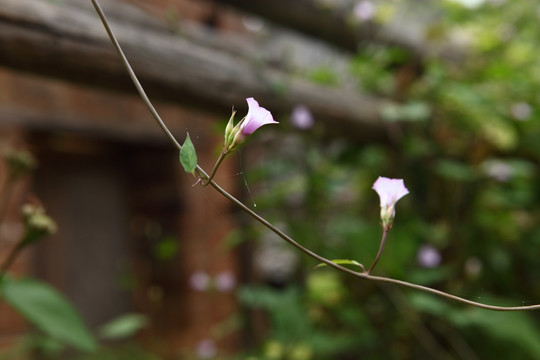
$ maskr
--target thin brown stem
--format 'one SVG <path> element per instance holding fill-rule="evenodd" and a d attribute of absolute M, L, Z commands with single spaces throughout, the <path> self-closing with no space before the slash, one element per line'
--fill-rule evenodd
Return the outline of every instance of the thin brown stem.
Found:
<path fill-rule="evenodd" d="M 150 111 L 155 120 L 172 143 L 180 150 L 181 146 L 167 127 L 152 104 L 145 92 L 120 46 L 120 45 L 111 29 L 103 11 L 97 0 L 91 0 L 98 14 L 113 45 L 117 51 L 130 77 L 140 96 Z"/>
<path fill-rule="evenodd" d="M 13 195 L 14 182 L 13 180 L 9 178 L 6 183 L 0 194 L 0 223 L 4 222 L 12 195 Z"/>
<path fill-rule="evenodd" d="M 203 186 L 207 186 L 213 179 L 220 165 L 225 158 L 227 154 L 225 151 L 225 149 L 223 149 L 219 157 L 216 162 L 212 171 L 206 182 L 200 184 Z"/>
<path fill-rule="evenodd" d="M 434 289 L 400 280 L 378 276 L 374 276 L 364 272 L 356 272 L 333 262 L 304 247 L 249 208 L 222 188 L 212 180 L 209 180 L 209 185 L 244 211 L 276 234 L 284 240 L 304 253 L 321 262 L 331 267 L 343 272 L 361 279 L 398 285 L 426 292 L 460 302 L 469 305 L 490 310 L 504 311 L 536 310 L 540 309 L 540 304 L 536 305 L 511 307 L 488 305 L 469 300 Z M 181 145 L 176 140 L 159 116 L 157 112 L 146 95 L 114 35 L 97 0 L 92 0 L 92 2 L 113 44 L 120 56 L 129 74 L 143 101 L 150 111 L 156 121 L 177 149 L 181 149 Z M 197 166 L 196 171 L 200 178 L 208 179 L 209 177 L 203 169 Z"/>
<path fill-rule="evenodd" d="M 234 203 L 256 220 L 271 230 L 283 239 L 304 253 L 329 266 L 348 274 L 362 279 L 374 281 L 382 283 L 388 283 L 426 292 L 469 305 L 490 310 L 501 311 L 540 310 L 540 304 L 535 305 L 511 307 L 489 305 L 469 300 L 431 288 L 408 282 L 391 278 L 375 276 L 362 272 L 356 272 L 333 262 L 321 256 L 302 246 L 280 230 L 271 224 L 244 204 L 220 187 L 213 180 L 210 185 L 229 200 Z"/>
<path fill-rule="evenodd" d="M 379 249 L 375 259 L 373 263 L 366 273 L 369 274 L 370 274 L 378 262 L 384 248 L 384 247 L 388 233 L 390 227 L 383 225 L 383 232 Z"/>
<path fill-rule="evenodd" d="M 7 272 L 8 270 L 17 258 L 24 246 L 22 245 L 22 241 L 21 241 L 14 247 L 13 247 L 5 260 L 0 267 L 0 283 Z"/>

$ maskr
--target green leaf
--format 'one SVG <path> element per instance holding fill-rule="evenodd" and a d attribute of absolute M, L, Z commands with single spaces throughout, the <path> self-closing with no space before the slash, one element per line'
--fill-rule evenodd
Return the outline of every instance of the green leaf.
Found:
<path fill-rule="evenodd" d="M 334 259 L 330 261 L 332 262 L 339 265 L 351 265 L 355 266 L 360 267 L 364 270 L 364 268 L 362 264 L 354 260 L 342 259 Z M 326 266 L 328 265 L 324 263 L 320 263 L 314 268 L 317 268 Z"/>
<path fill-rule="evenodd" d="M 179 158 L 180 156 L 180 161 L 184 169 L 188 173 L 193 173 L 197 165 L 197 158 L 195 149 L 188 133 L 187 134 L 185 141 L 181 148 Z"/>
<path fill-rule="evenodd" d="M 170 260 L 177 254 L 179 246 L 177 239 L 171 236 L 167 236 L 154 246 L 153 251 L 154 255 L 158 260 L 165 261 Z"/>
<path fill-rule="evenodd" d="M 424 121 L 428 119 L 431 114 L 431 110 L 426 103 L 418 102 L 413 101 L 403 105 L 401 105 L 390 103 L 384 105 L 381 109 L 381 116 L 386 120 L 390 122 L 403 121 L 408 121 L 412 122 L 417 121 Z"/>
<path fill-rule="evenodd" d="M 460 181 L 471 181 L 475 179 L 476 175 L 473 168 L 468 164 L 461 162 L 450 160 L 441 159 L 436 162 L 435 167 L 435 172 L 439 175 L 443 177 L 451 180 Z"/>
<path fill-rule="evenodd" d="M 104 339 L 114 340 L 123 339 L 127 338 L 134 335 L 138 331 L 143 328 L 148 324 L 148 320 L 146 316 L 139 314 L 126 314 L 117 318 L 102 326 L 99 330 L 100 337 Z"/>
<path fill-rule="evenodd" d="M 63 343 L 83 351 L 91 351 L 95 350 L 97 346 L 93 337 L 76 311 L 70 303 L 60 294 L 54 289 L 48 285 L 34 280 L 15 280 L 5 279 L 1 289 L 2 295 L 6 302 L 19 312 L 31 323 L 51 337 Z"/>
<path fill-rule="evenodd" d="M 538 339 L 540 335 L 540 331 L 530 315 L 526 312 L 505 312 L 487 311 L 483 309 L 475 308 L 464 308 L 457 309 L 450 306 L 446 301 L 436 298 L 431 295 L 419 293 L 414 293 L 409 296 L 410 303 L 415 308 L 423 312 L 449 320 L 459 328 L 463 330 L 471 328 L 476 332 L 479 330 L 490 336 L 493 341 L 507 342 L 518 346 L 529 353 L 532 358 L 537 359 L 540 355 L 540 343 Z"/>

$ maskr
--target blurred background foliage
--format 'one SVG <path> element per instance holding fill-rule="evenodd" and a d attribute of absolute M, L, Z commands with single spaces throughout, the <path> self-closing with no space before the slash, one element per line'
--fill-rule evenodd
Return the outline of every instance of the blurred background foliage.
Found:
<path fill-rule="evenodd" d="M 457 62 L 431 58 L 419 65 L 404 50 L 380 45 L 363 46 L 350 64 L 350 76 L 358 80 L 360 90 L 393 98 L 399 101 L 382 112 L 391 141 L 384 144 L 360 144 L 341 139 L 329 139 L 318 133 L 316 118 L 308 133 L 283 120 L 280 127 L 289 128 L 263 146 L 264 159 L 247 174 L 247 181 L 256 191 L 256 206 L 300 243 L 330 259 L 351 259 L 370 266 L 380 242 L 379 199 L 371 187 L 378 176 L 403 178 L 411 193 L 397 204 L 397 216 L 376 273 L 425 285 L 476 301 L 511 306 L 538 303 L 540 296 L 538 256 L 540 252 L 539 201 L 540 107 L 539 3 L 531 0 L 518 1 L 492 0 L 480 2 L 440 2 L 441 20 L 428 29 L 430 36 L 453 35 L 468 47 L 465 60 Z M 540 359 L 540 313 L 499 313 L 468 307 L 425 294 L 396 287 L 363 282 L 326 268 L 314 269 L 316 262 L 296 253 L 284 275 L 255 260 L 266 285 L 249 285 L 239 291 L 240 300 L 250 308 L 267 312 L 270 329 L 260 338 L 251 359 L 488 359 Z M 412 64 L 417 67 L 415 80 L 405 89 L 401 89 L 396 69 Z M 311 80 L 335 86 L 339 76 L 326 68 L 309 76 Z M 261 248 L 272 238 L 255 224 Z M 397 1 L 384 4 L 385 13 L 402 4 Z"/>
<path fill-rule="evenodd" d="M 289 119 L 280 119 L 280 129 L 263 129 L 243 152 L 248 160 L 239 186 L 247 184 L 245 202 L 255 201 L 259 212 L 305 246 L 329 259 L 351 259 L 370 266 L 380 242 L 379 200 L 371 185 L 380 176 L 404 179 L 410 193 L 397 204 L 397 216 L 375 273 L 436 288 L 468 299 L 491 304 L 513 306 L 540 303 L 540 267 L 536 261 L 540 252 L 539 162 L 540 148 L 540 73 L 539 32 L 540 6 L 536 0 L 501 0 L 453 1 L 421 2 L 436 7 L 437 21 L 425 27 L 425 38 L 452 38 L 466 51 L 456 60 L 436 56 L 419 59 L 402 48 L 382 44 L 362 43 L 344 75 L 328 65 L 301 75 L 314 82 L 330 86 L 356 87 L 360 91 L 396 100 L 381 111 L 388 136 L 386 143 L 358 143 L 345 138 L 326 138 L 318 123 L 300 103 Z M 231 237 L 231 244 L 238 245 L 238 237 L 257 240 L 251 264 L 258 275 L 236 292 L 246 311 L 231 320 L 233 331 L 241 327 L 252 346 L 235 358 L 252 360 L 379 359 L 540 359 L 540 312 L 499 313 L 470 307 L 407 289 L 361 281 L 324 267 L 316 268 L 317 262 L 302 255 L 256 223 L 242 221 L 251 225 Z M 65 307 L 59 313 L 70 314 L 54 291 L 36 282 L 12 282 L 8 278 L 3 285 L 3 296 L 42 331 L 29 337 L 11 357 L 16 358 L 32 349 L 40 349 L 40 358 L 58 358 L 64 344 L 54 341 L 51 320 L 32 311 L 48 303 L 34 304 L 36 290 L 46 294 L 52 307 Z M 81 326 L 74 315 L 53 329 L 62 328 L 60 340 L 82 350 L 97 339 L 107 341 L 128 339 L 148 322 L 138 314 L 127 314 L 88 334 L 74 336 L 73 329 Z M 359 1 L 362 19 L 380 23 L 397 20 L 413 1 L 363 1 Z M 129 341 L 73 357 L 79 359 L 159 359 Z M 154 256 L 162 262 L 174 257 L 178 244 L 174 238 L 166 238 L 154 248 Z M 215 349 L 209 352 L 182 354 L 179 358 L 215 358 Z"/>

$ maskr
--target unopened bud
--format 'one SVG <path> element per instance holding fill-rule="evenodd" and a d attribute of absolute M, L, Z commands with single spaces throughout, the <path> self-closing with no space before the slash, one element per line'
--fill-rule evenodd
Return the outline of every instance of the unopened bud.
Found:
<path fill-rule="evenodd" d="M 234 127 L 234 118 L 236 113 L 237 112 L 233 109 L 231 116 L 226 126 L 225 131 L 225 139 L 224 144 L 228 144 L 229 142 L 232 138 L 232 131 Z"/>
<path fill-rule="evenodd" d="M 30 204 L 25 204 L 22 209 L 25 226 L 25 234 L 23 238 L 23 244 L 26 245 L 34 242 L 43 237 L 53 234 L 57 231 L 57 225 L 46 213 L 42 206 Z"/>
<path fill-rule="evenodd" d="M 33 155 L 29 152 L 25 150 L 7 150 L 3 155 L 5 161 L 8 166 L 9 175 L 11 179 L 16 179 L 34 170 L 37 166 L 37 162 Z"/>

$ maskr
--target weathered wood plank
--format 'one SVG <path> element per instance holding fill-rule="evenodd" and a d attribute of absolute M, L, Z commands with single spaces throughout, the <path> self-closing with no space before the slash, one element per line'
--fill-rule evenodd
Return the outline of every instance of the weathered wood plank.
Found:
<path fill-rule="evenodd" d="M 111 18 L 112 26 L 142 82 L 151 97 L 214 111 L 228 112 L 231 105 L 242 106 L 246 97 L 253 96 L 278 115 L 288 114 L 293 105 L 301 103 L 308 106 L 319 120 L 331 131 L 363 139 L 379 139 L 385 136 L 379 113 L 386 100 L 342 89 L 320 86 L 286 72 L 262 65 L 257 60 L 256 53 L 250 58 L 211 48 L 156 26 L 141 26 L 141 22 Z M 77 0 L 55 3 L 36 0 L 0 0 L 0 66 L 8 67 L 121 91 L 135 91 L 96 14 L 90 9 L 75 5 Z M 114 5 L 124 7 L 133 13 L 133 7 L 125 4 Z"/>
<path fill-rule="evenodd" d="M 354 0 L 337 1 L 303 0 L 281 0 L 263 1 L 241 0 L 213 0 L 219 3 L 228 5 L 257 15 L 281 25 L 328 42 L 335 46 L 354 53 L 365 44 L 376 43 L 395 46 L 407 49 L 418 60 L 433 57 L 438 57 L 452 61 L 462 60 L 466 50 L 449 39 L 427 40 L 425 35 L 431 23 L 437 23 L 437 3 L 428 1 L 406 1 L 402 3 L 403 12 L 396 15 L 396 21 L 389 21 L 383 25 L 371 21 L 363 22 L 354 19 L 353 10 L 358 1 Z M 376 6 L 380 1 L 372 1 Z"/>

